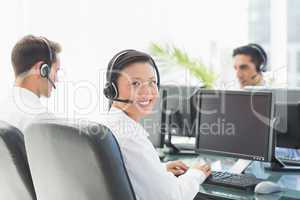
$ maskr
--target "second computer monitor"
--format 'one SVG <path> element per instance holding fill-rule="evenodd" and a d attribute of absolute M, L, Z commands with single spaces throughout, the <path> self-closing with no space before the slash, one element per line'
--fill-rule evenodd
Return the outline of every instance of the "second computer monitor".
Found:
<path fill-rule="evenodd" d="M 253 87 L 248 89 L 248 91 L 261 91 L 272 92 L 274 101 L 274 117 L 276 118 L 276 122 L 274 126 L 274 133 L 276 133 L 276 146 L 278 147 L 300 149 L 300 125 L 299 127 L 300 119 L 300 89 L 280 88 L 257 88 Z"/>
<path fill-rule="evenodd" d="M 281 132 L 277 131 L 276 130 L 277 135 L 276 146 L 279 147 L 289 148 L 300 149 L 300 125 L 299 127 L 300 119 L 300 106 L 299 102 L 295 103 L 291 102 L 286 102 L 288 103 L 277 103 L 275 106 L 275 112 L 279 110 L 283 110 L 287 113 L 284 115 L 278 115 L 281 117 L 279 123 L 286 123 L 286 130 Z"/>
<path fill-rule="evenodd" d="M 210 153 L 239 158 L 262 161 L 271 161 L 272 154 L 273 136 L 272 130 L 270 126 L 272 122 L 273 110 L 272 93 L 266 92 L 227 91 L 217 90 L 202 90 L 197 94 L 198 100 L 198 112 L 197 141 L 196 147 L 198 152 Z"/>
<path fill-rule="evenodd" d="M 165 102 L 165 106 L 162 105 L 162 111 L 166 116 L 167 120 L 166 121 L 166 132 L 170 132 L 173 136 L 186 137 L 195 137 L 196 133 L 195 132 L 195 122 L 196 116 L 195 110 L 192 106 L 191 102 L 192 100 L 193 94 L 195 94 L 200 87 L 187 86 L 169 85 L 165 85 L 160 88 L 161 93 L 165 93 L 165 97 L 160 97 L 163 98 L 162 103 L 163 105 Z"/>

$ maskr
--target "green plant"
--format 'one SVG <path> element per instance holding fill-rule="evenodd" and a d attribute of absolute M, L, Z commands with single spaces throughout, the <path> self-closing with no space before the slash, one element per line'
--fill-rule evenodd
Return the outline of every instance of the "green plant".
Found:
<path fill-rule="evenodd" d="M 150 51 L 153 55 L 158 57 L 161 61 L 166 62 L 168 67 L 172 67 L 177 66 L 183 67 L 187 69 L 197 78 L 202 81 L 205 87 L 208 88 L 212 88 L 215 81 L 217 77 L 215 73 L 211 70 L 206 67 L 200 60 L 192 58 L 185 52 L 181 50 L 173 45 L 172 46 L 168 45 L 163 46 L 159 44 L 155 43 L 151 43 L 149 49 Z"/>

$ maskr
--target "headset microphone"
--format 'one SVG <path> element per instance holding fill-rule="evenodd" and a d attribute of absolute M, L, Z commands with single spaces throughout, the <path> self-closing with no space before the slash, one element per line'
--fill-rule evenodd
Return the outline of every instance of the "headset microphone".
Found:
<path fill-rule="evenodd" d="M 53 87 L 55 90 L 56 88 L 56 87 L 53 81 L 48 77 L 47 78 L 48 80 Z"/>
<path fill-rule="evenodd" d="M 124 103 L 128 104 L 132 104 L 134 102 L 132 100 L 126 99 L 110 99 L 110 100 Z"/>

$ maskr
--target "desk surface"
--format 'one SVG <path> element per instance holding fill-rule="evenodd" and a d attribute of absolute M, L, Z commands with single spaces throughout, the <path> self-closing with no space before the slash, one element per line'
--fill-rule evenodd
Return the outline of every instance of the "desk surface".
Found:
<path fill-rule="evenodd" d="M 245 173 L 249 173 L 254 174 L 257 178 L 261 178 L 269 181 L 276 182 L 284 188 L 283 192 L 276 193 L 265 195 L 258 195 L 253 192 L 234 189 L 220 186 L 204 184 L 200 186 L 200 192 L 204 193 L 213 194 L 213 195 L 233 199 L 269 200 L 275 200 L 279 199 L 282 200 L 292 198 L 296 199 L 300 199 L 300 172 L 278 172 L 270 171 L 264 168 L 269 164 L 255 161 L 246 169 Z M 187 165 L 191 166 L 195 163 L 203 160 L 208 163 L 212 163 L 212 169 L 216 171 L 225 171 L 231 167 L 235 163 L 236 159 L 220 157 L 221 156 L 202 155 L 204 156 L 190 155 L 168 154 L 162 161 L 180 160 L 184 161 Z"/>

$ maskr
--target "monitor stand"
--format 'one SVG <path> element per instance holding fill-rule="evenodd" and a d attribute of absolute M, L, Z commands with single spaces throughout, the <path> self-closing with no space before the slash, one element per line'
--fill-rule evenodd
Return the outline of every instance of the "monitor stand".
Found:
<path fill-rule="evenodd" d="M 165 144 L 167 148 L 168 146 L 169 150 L 169 153 L 173 153 L 178 154 L 180 151 L 176 146 L 171 143 L 170 135 L 169 137 L 168 135 L 168 139 Z"/>
<path fill-rule="evenodd" d="M 176 145 L 172 143 L 172 136 L 175 135 L 176 135 L 176 130 L 171 127 L 168 127 L 165 125 L 165 127 L 163 130 L 164 133 L 167 138 L 163 140 L 167 148 L 169 148 L 169 153 L 185 155 L 198 155 L 195 151 L 194 146 L 190 147 L 189 145 L 184 145 L 183 147 L 177 146 Z M 164 113 L 165 117 L 164 115 L 165 124 L 166 124 L 170 124 L 170 122 L 175 121 L 172 119 L 173 115 L 172 116 L 173 111 L 165 111 Z"/>
<path fill-rule="evenodd" d="M 228 170 L 229 173 L 238 174 L 242 174 L 248 167 L 252 162 L 251 160 L 239 159 L 238 159 L 234 165 Z"/>
<path fill-rule="evenodd" d="M 198 153 L 196 153 L 194 149 L 192 150 L 191 148 L 190 150 L 186 149 L 181 149 L 174 145 L 171 141 L 171 135 L 168 135 L 168 138 L 166 142 L 165 140 L 165 146 L 167 147 L 169 155 L 170 154 L 191 155 L 198 155 Z"/>

